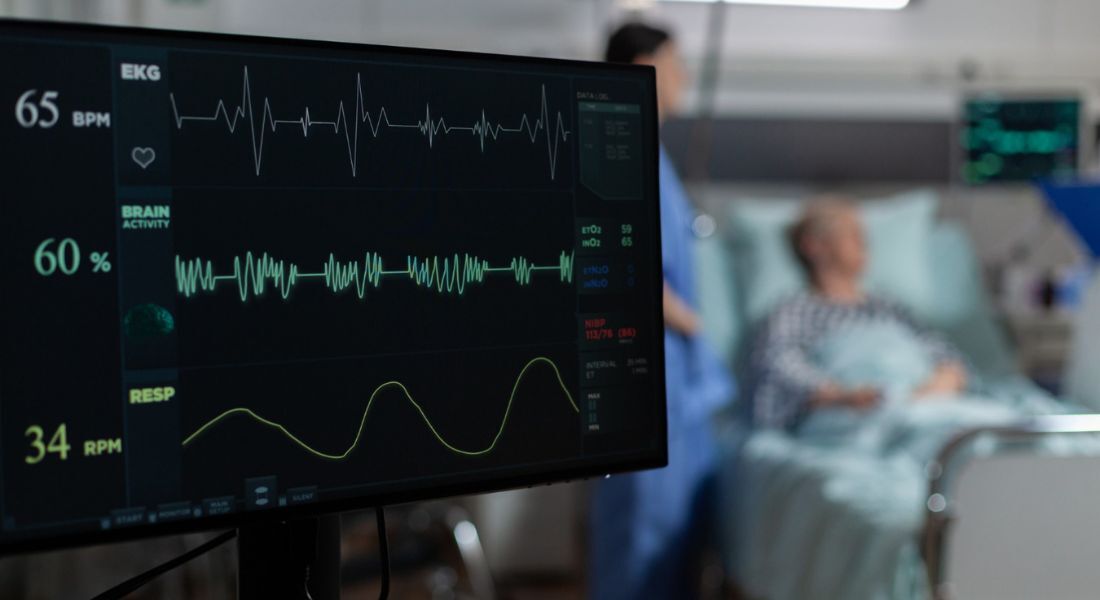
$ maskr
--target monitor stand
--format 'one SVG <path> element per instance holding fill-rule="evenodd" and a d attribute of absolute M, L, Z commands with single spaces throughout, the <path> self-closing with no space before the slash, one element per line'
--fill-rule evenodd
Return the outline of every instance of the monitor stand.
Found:
<path fill-rule="evenodd" d="M 268 600 L 275 598 L 325 600 L 339 600 L 340 590 L 340 515 L 319 517 L 244 526 L 238 530 L 238 599 L 243 600 Z"/>

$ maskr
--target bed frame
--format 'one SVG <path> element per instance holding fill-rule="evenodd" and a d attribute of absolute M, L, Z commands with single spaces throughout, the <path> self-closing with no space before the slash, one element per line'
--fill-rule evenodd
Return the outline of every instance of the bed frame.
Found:
<path fill-rule="evenodd" d="M 929 489 L 925 504 L 926 517 L 922 535 L 921 547 L 932 597 L 936 600 L 953 600 L 964 597 L 951 579 L 948 548 L 952 532 L 957 529 L 959 506 L 957 483 L 974 474 L 969 468 L 976 462 L 967 460 L 966 452 L 983 438 L 1001 442 L 1026 442 L 1046 437 L 1100 433 L 1100 414 L 1039 416 L 1013 425 L 975 428 L 958 433 L 941 449 L 936 460 L 928 465 Z M 1028 506 L 1031 517 L 1063 520 L 1060 525 L 1081 530 L 1089 544 L 1100 544 L 1100 519 L 1096 512 L 1080 514 L 1057 504 L 1058 497 L 1048 495 L 1062 493 L 1061 499 L 1065 501 L 1069 486 L 1051 485 L 1050 476 L 1062 477 L 1062 484 L 1096 485 L 1100 478 L 1094 466 L 1090 465 L 1082 473 L 1086 477 L 1072 477 L 1071 469 L 1043 470 L 1045 480 L 1042 484 L 1015 466 L 1012 470 L 1015 488 L 1025 493 L 1006 497 L 1006 504 L 1014 502 L 1019 505 L 1024 494 L 1047 495 L 1047 506 Z M 1082 586 L 1084 578 L 1092 579 L 1100 575 L 1095 567 L 1087 571 L 1077 570 L 1078 577 L 1065 577 L 1065 573 L 1042 572 L 1043 577 L 1030 579 L 1027 584 L 1040 586 L 1045 590 L 1043 597 L 1076 597 L 1059 595 L 1059 589 Z M 1044 547 L 1040 541 L 1030 539 L 1030 549 L 1058 558 L 1076 558 L 1080 553 L 1066 552 L 1073 549 Z M 1027 536 L 1023 522 L 1003 522 L 998 525 L 1010 535 Z M 1007 586 L 1012 577 L 1032 577 L 1035 573 L 1023 574 L 1006 567 L 999 571 Z M 1051 455 L 1046 460 L 1063 461 L 1068 457 L 1061 455 Z M 993 544 L 989 544 L 989 552 L 1004 551 Z M 1002 455 L 995 452 L 979 456 L 983 458 Z M 1094 497 L 1093 507 L 1100 506 L 1100 497 Z M 1069 498 L 1079 506 L 1081 498 Z M 1093 554 L 1086 562 L 1095 562 Z M 1091 588 L 1091 594 L 1097 593 L 1097 588 Z"/>

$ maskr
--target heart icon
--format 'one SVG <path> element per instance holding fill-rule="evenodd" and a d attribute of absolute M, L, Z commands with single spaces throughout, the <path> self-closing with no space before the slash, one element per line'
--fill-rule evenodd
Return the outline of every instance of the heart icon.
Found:
<path fill-rule="evenodd" d="M 143 169 L 146 169 L 150 164 L 154 162 L 156 155 L 155 151 L 149 147 L 134 147 L 131 153 L 131 157 L 134 162 Z"/>

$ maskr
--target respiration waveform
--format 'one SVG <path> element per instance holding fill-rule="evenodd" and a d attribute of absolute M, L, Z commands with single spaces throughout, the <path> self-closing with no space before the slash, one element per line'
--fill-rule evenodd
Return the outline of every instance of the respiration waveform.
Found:
<path fill-rule="evenodd" d="M 425 103 L 423 116 L 414 121 L 400 122 L 392 121 L 386 108 L 382 105 L 374 115 L 367 110 L 361 74 L 356 75 L 355 99 L 350 118 L 344 101 L 340 100 L 331 119 L 316 119 L 307 105 L 298 118 L 276 118 L 269 96 L 264 98 L 258 115 L 256 109 L 247 66 L 244 66 L 241 100 L 232 106 L 220 98 L 211 113 L 194 115 L 181 114 L 174 92 L 169 95 L 175 126 L 180 131 L 188 122 L 223 122 L 231 135 L 240 127 L 246 126 L 250 139 L 255 172 L 258 177 L 262 172 L 266 133 L 275 133 L 279 126 L 289 125 L 301 130 L 303 137 L 309 137 L 312 128 L 320 127 L 344 138 L 352 175 L 357 177 L 359 166 L 359 141 L 361 131 L 376 139 L 384 129 L 415 131 L 424 136 L 430 149 L 440 135 L 467 134 L 477 139 L 482 153 L 485 149 L 486 141 L 498 141 L 502 136 L 519 135 L 533 144 L 538 143 L 540 135 L 545 138 L 551 181 L 556 177 L 559 144 L 568 141 L 570 134 L 560 109 L 552 117 L 545 84 L 541 85 L 541 96 L 537 116 L 533 118 L 524 113 L 508 127 L 500 121 L 491 121 L 483 108 L 477 119 L 467 124 L 449 124 L 443 116 L 434 114 L 430 104 Z"/>
<path fill-rule="evenodd" d="M 376 399 L 382 391 L 392 387 L 399 390 L 404 397 L 415 409 L 428 429 L 442 446 L 453 453 L 464 456 L 479 456 L 488 454 L 495 449 L 504 431 L 509 419 L 517 392 L 528 371 L 536 364 L 544 364 L 550 368 L 556 377 L 557 383 L 574 412 L 579 413 L 579 408 L 564 381 L 556 364 L 548 358 L 540 356 L 532 359 L 521 369 L 514 382 L 500 423 L 495 434 L 487 445 L 481 448 L 469 449 L 460 448 L 447 441 L 432 422 L 423 407 L 417 402 L 404 384 L 395 380 L 387 381 L 377 386 L 369 396 L 365 406 L 354 438 L 349 446 L 342 451 L 334 453 L 325 452 L 302 440 L 281 423 L 268 419 L 245 407 L 239 407 L 226 410 L 204 424 L 184 439 L 181 446 L 187 446 L 208 430 L 229 418 L 238 415 L 244 416 L 276 430 L 307 452 L 317 457 L 333 461 L 345 460 L 360 444 L 369 413 Z"/>
<path fill-rule="evenodd" d="M 361 260 L 340 261 L 332 252 L 318 272 L 303 272 L 296 263 L 274 258 L 266 252 L 259 254 L 248 252 L 233 258 L 231 271 L 219 275 L 211 260 L 200 258 L 183 259 L 179 254 L 175 258 L 175 274 L 178 293 L 187 298 L 203 293 L 213 293 L 222 283 L 235 285 L 241 302 L 263 296 L 272 288 L 284 300 L 288 299 L 295 286 L 302 280 L 319 280 L 331 291 L 338 294 L 350 290 L 360 299 L 364 298 L 370 289 L 379 287 L 385 277 L 403 278 L 418 286 L 443 294 L 463 295 L 470 284 L 480 284 L 491 274 L 508 274 L 520 286 L 530 285 L 534 274 L 540 272 L 555 273 L 561 283 L 571 284 L 573 280 L 574 253 L 562 250 L 554 264 L 539 265 L 522 256 L 513 257 L 508 263 L 493 267 L 489 261 L 470 254 L 458 253 L 448 256 L 407 256 L 404 268 L 387 270 L 380 255 L 374 252 L 366 252 Z"/>

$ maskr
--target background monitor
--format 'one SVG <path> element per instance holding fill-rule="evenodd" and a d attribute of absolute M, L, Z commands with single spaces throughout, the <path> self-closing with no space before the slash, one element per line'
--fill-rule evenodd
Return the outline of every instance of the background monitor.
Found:
<path fill-rule="evenodd" d="M 968 99 L 964 106 L 962 138 L 964 163 L 962 172 L 964 180 L 970 183 L 1029 181 L 1039 178 L 1062 178 L 1076 176 L 1080 165 L 1082 104 L 1078 98 L 1017 98 L 985 95 Z"/>
<path fill-rule="evenodd" d="M 215 527 L 660 466 L 666 462 L 654 72 L 647 68 L 354 45 L 0 21 L 0 244 L 6 272 L 0 292 L 0 552 Z"/>

